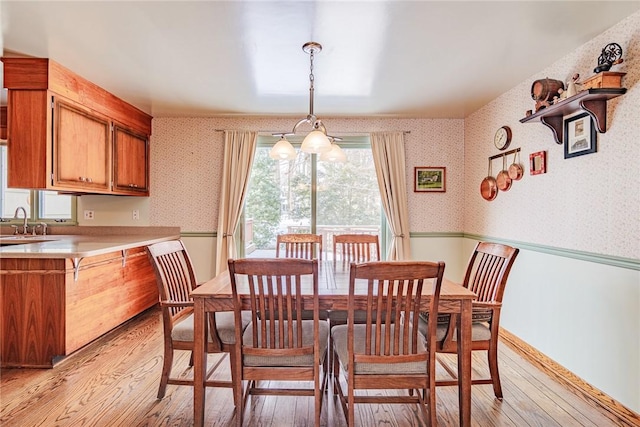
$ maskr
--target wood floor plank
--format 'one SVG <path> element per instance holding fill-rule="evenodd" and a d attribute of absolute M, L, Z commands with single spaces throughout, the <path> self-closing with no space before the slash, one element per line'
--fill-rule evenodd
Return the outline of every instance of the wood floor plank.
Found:
<path fill-rule="evenodd" d="M 504 358 L 506 361 L 505 365 L 518 370 L 519 373 L 538 388 L 545 396 L 560 406 L 574 418 L 577 425 L 584 426 L 599 426 L 608 425 L 614 421 L 604 414 L 597 411 L 593 412 L 594 406 L 589 402 L 584 400 L 575 393 L 567 393 L 565 388 L 548 376 L 540 376 L 537 369 L 516 353 L 510 352 L 505 352 Z"/>
<path fill-rule="evenodd" d="M 537 399 L 532 399 L 528 398 L 529 393 L 534 393 L 538 391 L 531 387 L 530 383 L 522 379 L 518 372 L 511 370 L 507 373 L 508 367 L 504 367 L 501 371 L 501 377 L 508 377 L 511 383 L 515 387 L 506 387 L 503 380 L 503 392 L 504 398 L 500 406 L 510 406 L 525 420 L 526 425 L 546 427 L 572 425 L 559 422 L 553 415 L 560 417 L 566 415 L 563 411 L 553 411 L 551 417 Z M 472 410 L 481 411 L 483 414 L 488 415 L 483 409 L 483 403 L 495 399 L 493 392 L 492 386 L 483 386 L 474 386 L 473 406 Z M 476 361 L 475 366 L 482 365 Z M 478 405 L 478 400 L 483 401 Z M 475 354 L 474 357 L 479 356 L 479 354 Z"/>
<path fill-rule="evenodd" d="M 193 422 L 193 390 L 188 387 L 169 385 L 164 399 L 156 400 L 162 361 L 162 326 L 159 310 L 151 309 L 72 355 L 52 369 L 1 369 L 0 374 L 0 424 L 4 427 L 45 426 L 90 426 L 94 427 L 133 426 L 191 426 Z M 480 427 L 535 426 L 615 426 L 605 409 L 599 408 L 545 374 L 507 346 L 501 344 L 499 358 L 505 397 L 502 402 L 495 399 L 491 385 L 474 386 L 472 394 L 472 425 Z M 313 426 L 313 397 L 251 396 L 245 414 L 245 426 Z M 355 414 L 358 425 L 402 426 L 423 426 L 426 420 L 416 405 L 361 405 L 356 405 Z M 231 388 L 208 388 L 206 392 L 207 403 L 205 413 L 207 425 L 223 427 L 236 425 Z M 456 387 L 437 387 L 437 415 L 440 426 L 458 425 L 458 396 Z M 339 403 L 331 390 L 324 397 L 320 426 L 345 427 L 346 423 Z M 193 373 L 188 352 L 177 352 L 174 372 L 189 378 Z M 487 375 L 486 357 L 482 353 L 472 355 L 473 375 Z M 224 360 L 215 376 L 221 379 L 229 379 L 228 360 Z M 214 363 L 221 355 L 209 355 L 209 363 Z M 366 393 L 398 393 L 394 391 L 372 391 Z M 450 361 L 455 367 L 455 356 L 446 356 Z M 438 376 L 445 374 L 443 368 L 438 368 Z"/>

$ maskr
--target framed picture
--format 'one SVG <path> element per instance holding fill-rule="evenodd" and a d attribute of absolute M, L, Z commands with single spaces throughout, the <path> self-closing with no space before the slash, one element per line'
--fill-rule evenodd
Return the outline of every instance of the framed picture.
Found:
<path fill-rule="evenodd" d="M 414 192 L 446 192 L 446 167 L 415 167 L 414 170 L 415 177 L 414 178 Z"/>
<path fill-rule="evenodd" d="M 533 175 L 543 174 L 546 173 L 546 151 L 538 151 L 540 152 L 531 153 L 529 157 L 530 161 L 530 174 Z"/>
<path fill-rule="evenodd" d="M 587 112 L 567 118 L 564 122 L 564 159 L 597 152 L 597 136 L 592 117 Z"/>

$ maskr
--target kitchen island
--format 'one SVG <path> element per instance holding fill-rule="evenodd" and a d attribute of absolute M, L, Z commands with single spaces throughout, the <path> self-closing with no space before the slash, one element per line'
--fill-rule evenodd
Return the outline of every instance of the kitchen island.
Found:
<path fill-rule="evenodd" d="M 52 236 L 0 236 L 0 350 L 2 367 L 20 367 L 49 368 L 73 352 L 157 303 L 158 295 L 154 272 L 146 253 L 146 245 L 181 237 L 178 227 L 60 227 Z"/>

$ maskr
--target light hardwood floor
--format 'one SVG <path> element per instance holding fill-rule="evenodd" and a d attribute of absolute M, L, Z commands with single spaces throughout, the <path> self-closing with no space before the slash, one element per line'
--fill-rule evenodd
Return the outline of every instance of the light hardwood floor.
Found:
<path fill-rule="evenodd" d="M 156 396 L 162 361 L 162 327 L 159 309 L 151 309 L 72 355 L 52 369 L 42 370 L 18 369 L 3 369 L 0 373 L 0 426 L 192 426 L 192 389 L 169 385 L 165 399 L 157 401 Z M 472 425 L 477 426 L 587 426 L 598 427 L 622 425 L 606 411 L 556 382 L 526 361 L 506 345 L 502 344 L 499 355 L 504 394 L 504 401 L 494 399 L 491 386 L 473 386 Z M 258 396 L 250 398 L 244 425 L 255 426 L 308 426 L 313 424 L 313 401 L 311 397 Z M 414 405 L 356 405 L 357 425 L 419 426 L 425 424 L 420 412 Z M 207 389 L 206 424 L 216 426 L 235 425 L 231 389 Z M 437 388 L 438 425 L 445 426 L 458 425 L 457 389 L 453 387 Z M 324 401 L 321 424 L 328 426 L 345 426 L 342 410 L 329 391 Z M 473 356 L 474 375 L 486 375 L 484 352 Z M 185 375 L 190 375 L 187 352 L 179 352 L 177 363 Z M 210 363 L 219 355 L 211 355 Z M 454 363 L 455 359 L 447 358 L 448 363 Z M 229 375 L 227 369 L 219 375 Z M 440 367 L 439 375 L 446 375 Z M 228 367 L 226 360 L 222 365 Z"/>

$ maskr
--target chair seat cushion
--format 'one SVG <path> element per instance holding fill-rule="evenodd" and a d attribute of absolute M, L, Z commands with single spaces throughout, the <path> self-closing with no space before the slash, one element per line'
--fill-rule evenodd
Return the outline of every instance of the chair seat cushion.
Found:
<path fill-rule="evenodd" d="M 284 366 L 290 367 L 293 366 L 300 366 L 309 367 L 314 365 L 313 354 L 298 356 L 270 356 L 244 355 L 243 365 L 248 366 L 260 367 L 269 366 L 273 367 Z M 323 360 L 325 354 L 328 346 L 329 326 L 326 321 L 319 321 L 319 340 L 320 348 L 319 361 Z M 303 346 L 313 346 L 314 332 L 313 328 L 314 320 L 304 320 L 302 323 Z M 254 324 L 251 322 L 247 327 L 243 335 L 243 346 L 253 347 L 253 332 Z M 276 320 L 276 329 L 277 330 L 279 321 Z M 297 329 L 294 324 L 294 334 Z M 276 337 L 276 347 L 279 341 Z M 257 335 L 260 336 L 260 330 Z"/>
<path fill-rule="evenodd" d="M 181 319 L 174 325 L 171 334 L 172 339 L 178 341 L 182 341 L 193 342 L 194 338 L 194 315 L 193 313 Z M 210 343 L 212 340 L 211 336 L 209 336 Z"/>
<path fill-rule="evenodd" d="M 235 344 L 235 325 L 234 312 L 215 312 L 216 326 L 220 340 L 224 344 L 228 344 L 232 345 Z M 248 311 L 241 311 L 242 328 L 244 331 L 251 321 L 251 313 Z"/>
<path fill-rule="evenodd" d="M 235 344 L 235 329 L 234 312 L 220 312 L 215 314 L 216 318 L 216 325 L 220 341 L 224 344 Z M 182 341 L 194 341 L 194 315 L 190 314 L 182 319 L 176 324 L 174 325 L 171 336 L 173 340 Z M 250 323 L 251 317 L 250 312 L 242 312 L 242 328 L 244 329 Z M 213 341 L 210 334 L 209 341 Z"/>
<path fill-rule="evenodd" d="M 427 362 L 409 362 L 407 363 L 356 363 L 355 370 L 355 374 L 426 374 L 427 370 Z M 332 328 L 331 333 L 334 349 L 345 371 L 349 371 L 348 338 L 348 325 L 339 325 Z M 365 350 L 366 324 L 354 324 L 354 350 L 356 354 L 363 354 Z M 417 340 L 418 352 L 427 352 L 425 344 L 422 339 Z M 372 337 L 372 346 L 375 346 L 375 337 Z M 382 334 L 384 337 L 384 324 L 382 327 Z M 402 342 L 400 342 L 400 352 L 402 352 Z M 393 343 L 393 331 L 391 334 Z"/>

